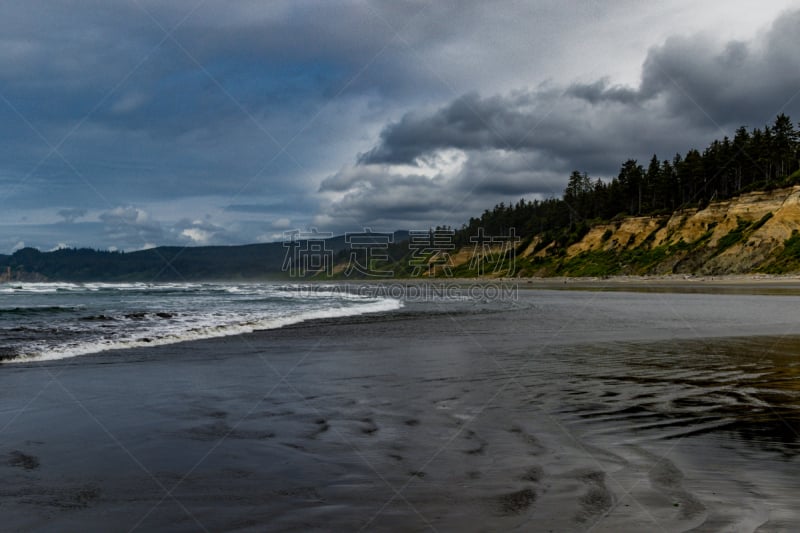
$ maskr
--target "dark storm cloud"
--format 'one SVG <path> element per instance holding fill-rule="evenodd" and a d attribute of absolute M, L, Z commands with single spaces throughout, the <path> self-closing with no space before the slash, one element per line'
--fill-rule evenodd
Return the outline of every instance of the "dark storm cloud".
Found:
<path fill-rule="evenodd" d="M 501 150 L 493 150 L 471 154 L 464 164 L 455 181 L 457 191 L 461 194 L 466 193 L 480 197 L 508 199 L 524 196 L 542 197 L 559 196 L 563 190 L 564 176 L 560 169 L 567 167 L 564 161 L 556 161 L 544 154 L 536 152 L 512 152 Z"/>
<path fill-rule="evenodd" d="M 643 66 L 640 86 L 636 90 L 620 86 L 609 87 L 605 80 L 592 84 L 574 84 L 568 89 L 567 94 L 584 99 L 593 104 L 608 101 L 633 105 L 660 98 L 666 111 L 686 118 L 688 122 L 698 125 L 706 125 L 709 121 L 727 127 L 745 124 L 754 127 L 769 121 L 779 112 L 788 110 L 797 115 L 800 105 L 797 97 L 800 90 L 800 58 L 795 40 L 787 37 L 800 31 L 800 10 L 785 14 L 775 21 L 768 33 L 760 39 L 749 42 L 732 41 L 720 47 L 702 36 L 669 38 L 665 43 L 650 50 Z"/>
<path fill-rule="evenodd" d="M 320 192 L 339 195 L 317 221 L 320 226 L 332 231 L 343 231 L 352 226 L 367 225 L 383 229 L 414 229 L 443 224 L 459 226 L 470 217 L 478 214 L 491 205 L 518 199 L 523 196 L 550 197 L 560 195 L 564 185 L 561 173 L 536 168 L 541 162 L 535 154 L 500 151 L 484 151 L 470 155 L 455 173 L 428 175 L 395 173 L 384 165 L 360 165 L 343 169 L 322 182 Z"/>
<path fill-rule="evenodd" d="M 336 232 L 363 225 L 369 226 L 377 230 L 425 228 L 428 221 L 449 219 L 450 212 L 457 202 L 447 180 L 442 176 L 434 176 L 387 174 L 380 168 L 358 169 L 358 177 L 344 176 L 345 171 L 327 179 L 322 186 L 323 191 L 329 191 L 340 188 L 347 182 L 347 192 L 339 199 L 331 203 L 323 216 L 316 221 L 322 230 Z"/>
<path fill-rule="evenodd" d="M 650 50 L 643 65 L 640 85 L 635 88 L 609 84 L 605 78 L 589 84 L 573 84 L 561 89 L 552 87 L 503 96 L 480 97 L 476 94 L 464 95 L 432 113 L 409 113 L 383 130 L 377 146 L 359 158 L 361 164 L 413 164 L 417 159 L 447 148 L 469 151 L 492 150 L 528 151 L 542 154 L 554 161 L 553 170 L 582 169 L 603 174 L 611 173 L 626 157 L 643 157 L 656 151 L 667 156 L 692 144 L 701 146 L 716 135 L 729 134 L 739 125 L 762 126 L 782 110 L 800 116 L 800 55 L 793 40 L 786 37 L 800 32 L 800 12 L 795 11 L 780 17 L 764 36 L 751 42 L 732 42 L 719 46 L 703 37 L 673 38 Z M 676 126 L 682 135 L 675 137 Z"/>
<path fill-rule="evenodd" d="M 788 37 L 800 32 L 800 10 L 785 15 L 776 21 L 771 29 L 762 40 L 750 42 L 730 42 L 721 50 L 714 49 L 700 38 L 670 39 L 662 46 L 652 50 L 645 62 L 641 90 L 645 95 L 653 94 L 664 98 L 669 112 L 688 117 L 693 123 L 698 124 L 712 120 L 720 125 L 731 126 L 743 124 L 755 127 L 772 120 L 779 111 L 787 111 L 799 119 L 800 102 L 797 98 L 800 87 L 800 59 L 795 40 Z"/>
<path fill-rule="evenodd" d="M 383 128 L 376 146 L 357 157 L 357 164 L 326 178 L 319 191 L 330 195 L 331 203 L 320 220 L 361 220 L 376 224 L 413 226 L 415 221 L 424 220 L 457 225 L 499 201 L 560 195 L 572 170 L 586 171 L 595 178 L 616 176 L 622 162 L 630 157 L 644 161 L 654 153 L 666 159 L 693 147 L 704 148 L 712 139 L 732 134 L 738 125 L 763 126 L 783 110 L 800 119 L 800 58 L 790 36 L 800 29 L 800 11 L 785 13 L 763 34 L 749 42 L 716 43 L 704 37 L 673 37 L 650 49 L 644 61 L 638 86 L 613 85 L 607 77 L 588 83 L 557 84 L 552 82 L 534 88 L 489 96 L 469 92 L 432 111 L 411 111 Z M 460 164 L 433 175 L 416 173 L 414 169 L 447 169 L 439 160 L 453 150 L 462 153 Z"/>
<path fill-rule="evenodd" d="M 671 155 L 709 137 L 716 128 L 710 123 L 686 130 L 687 122 L 683 117 L 667 114 L 656 101 L 632 104 L 602 99 L 595 103 L 574 96 L 562 90 L 543 89 L 520 94 L 482 98 L 473 94 L 460 97 L 443 108 L 429 115 L 409 114 L 382 131 L 380 144 L 359 158 L 359 164 L 416 164 L 419 158 L 431 158 L 440 150 L 457 149 L 472 154 L 484 151 L 527 152 L 533 156 L 538 168 L 566 173 L 573 169 L 579 169 L 606 176 L 615 173 L 623 160 L 629 157 L 645 157 L 656 151 Z M 673 135 L 676 127 L 684 132 L 679 138 Z M 490 180 L 497 176 L 486 176 Z"/>
<path fill-rule="evenodd" d="M 516 150 L 535 126 L 536 114 L 524 108 L 533 101 L 543 101 L 548 95 L 525 94 L 518 96 L 481 98 L 476 92 L 459 97 L 433 114 L 408 113 L 397 123 L 390 125 L 381 132 L 381 142 L 377 147 L 359 157 L 359 163 L 412 164 L 418 158 L 444 148 L 454 148 L 469 150 L 492 148 Z M 545 111 L 541 109 L 540 114 L 544 115 Z"/>
<path fill-rule="evenodd" d="M 572 84 L 564 94 L 585 100 L 593 105 L 605 101 L 617 102 L 624 104 L 634 104 L 638 103 L 644 99 L 641 91 L 635 90 L 628 87 L 620 86 L 608 87 L 609 83 L 607 79 L 603 79 L 589 84 Z"/>

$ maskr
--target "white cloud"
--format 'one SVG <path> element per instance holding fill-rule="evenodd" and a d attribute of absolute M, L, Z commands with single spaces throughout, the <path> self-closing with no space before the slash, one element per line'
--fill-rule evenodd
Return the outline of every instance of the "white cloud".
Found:
<path fill-rule="evenodd" d="M 204 229 L 196 228 L 188 228 L 181 231 L 181 236 L 186 237 L 196 244 L 208 244 L 211 239 L 215 234 Z"/>
<path fill-rule="evenodd" d="M 283 217 L 275 220 L 271 222 L 271 227 L 277 229 L 287 229 L 291 226 L 291 222 L 289 218 Z"/>

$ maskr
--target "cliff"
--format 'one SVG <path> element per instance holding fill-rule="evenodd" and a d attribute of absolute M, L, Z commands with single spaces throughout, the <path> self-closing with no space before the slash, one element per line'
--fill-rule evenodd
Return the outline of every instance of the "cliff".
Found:
<path fill-rule="evenodd" d="M 653 275 L 681 273 L 707 275 L 735 274 L 759 272 L 779 273 L 800 271 L 800 185 L 789 188 L 748 193 L 726 201 L 713 202 L 701 209 L 681 210 L 667 216 L 630 217 L 591 226 L 585 234 L 572 243 L 544 243 L 537 236 L 517 249 L 513 276 L 599 276 L 617 274 L 642 274 Z M 456 271 L 465 275 L 466 258 L 472 256 L 461 251 L 453 255 Z M 488 255 L 483 258 L 489 266 L 500 257 L 496 250 L 495 257 Z M 511 272 L 501 268 L 495 275 L 508 276 Z M 486 268 L 487 273 L 496 271 Z"/>

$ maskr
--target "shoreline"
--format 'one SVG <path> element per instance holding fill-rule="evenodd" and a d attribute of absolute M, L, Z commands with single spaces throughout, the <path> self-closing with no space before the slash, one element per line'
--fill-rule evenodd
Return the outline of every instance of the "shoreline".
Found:
<path fill-rule="evenodd" d="M 423 304 L 447 300 L 458 300 L 475 302 L 493 302 L 497 310 L 512 309 L 514 303 L 526 293 L 534 294 L 538 291 L 582 291 L 616 293 L 653 293 L 735 295 L 800 296 L 800 275 L 753 275 L 747 274 L 709 277 L 675 275 L 655 276 L 640 276 L 533 278 L 462 278 L 354 280 L 317 281 L 306 280 L 289 283 L 300 291 L 333 290 L 373 299 L 400 301 L 397 311 L 408 305 Z M 63 355 L 58 354 L 32 358 L 0 357 L 0 366 L 34 364 L 71 359 L 111 352 L 124 352 L 130 350 L 195 343 L 211 338 L 224 339 L 290 327 L 293 319 L 268 328 L 261 329 L 245 326 L 227 325 L 232 330 L 226 334 L 218 329 L 208 334 L 197 333 L 161 338 L 146 338 L 139 340 L 118 341 L 112 346 L 95 349 L 80 347 L 65 351 Z M 309 317 L 299 321 L 304 324 L 330 323 L 327 317 Z M 375 311 L 361 311 L 354 314 L 358 317 L 375 316 Z"/>
<path fill-rule="evenodd" d="M 26 284 L 74 284 L 78 285 L 95 284 L 143 284 L 166 285 L 179 283 L 194 284 L 214 283 L 267 284 L 287 284 L 291 285 L 302 284 L 332 284 L 345 283 L 362 284 L 403 283 L 430 283 L 443 281 L 464 282 L 508 282 L 515 281 L 549 283 L 578 282 L 596 283 L 601 282 L 615 283 L 636 282 L 680 282 L 695 283 L 700 282 L 731 283 L 796 282 L 800 285 L 800 272 L 779 274 L 753 273 L 708 275 L 696 274 L 621 275 L 593 276 L 535 276 L 501 277 L 482 276 L 468 277 L 430 277 L 344 278 L 319 279 L 314 277 L 304 278 L 282 278 L 222 279 L 212 278 L 187 281 L 109 280 L 78 281 L 72 280 L 0 281 L 0 287 L 21 283 Z"/>
<path fill-rule="evenodd" d="M 306 288 L 310 293 L 320 288 L 325 291 L 331 289 L 374 299 L 397 300 L 402 304 L 392 311 L 363 311 L 341 321 L 346 324 L 354 317 L 357 322 L 379 316 L 404 315 L 408 305 L 428 304 L 440 300 L 460 300 L 478 303 L 490 301 L 498 311 L 513 309 L 515 302 L 526 294 L 534 294 L 538 291 L 557 291 L 561 292 L 580 291 L 618 293 L 704 294 L 717 295 L 800 296 L 800 275 L 739 275 L 704 277 L 666 275 L 662 276 L 642 276 L 531 278 L 457 278 L 332 281 L 313 281 L 293 282 L 301 292 Z M 290 329 L 297 325 L 334 324 L 340 321 L 337 317 L 309 317 L 295 323 L 292 319 L 268 328 L 258 329 L 230 326 L 231 333 L 216 331 L 212 334 L 181 338 L 147 339 L 139 341 L 118 342 L 118 346 L 61 355 L 29 358 L 0 357 L 0 366 L 38 365 L 51 362 L 67 361 L 109 353 L 123 353 L 133 350 L 201 343 L 210 339 L 233 339 L 277 330 Z"/>
<path fill-rule="evenodd" d="M 388 287 L 418 287 L 427 285 L 433 287 L 453 287 L 458 288 L 504 286 L 511 287 L 521 290 L 590 290 L 616 292 L 623 291 L 640 292 L 734 294 L 791 295 L 800 294 L 800 274 L 735 274 L 720 276 L 700 276 L 671 274 L 655 276 L 640 276 L 626 275 L 602 277 L 505 277 L 495 278 L 485 277 L 463 278 L 401 278 L 373 280 L 297 280 L 290 283 L 312 287 L 330 285 L 354 289 L 357 293 L 359 288 Z"/>

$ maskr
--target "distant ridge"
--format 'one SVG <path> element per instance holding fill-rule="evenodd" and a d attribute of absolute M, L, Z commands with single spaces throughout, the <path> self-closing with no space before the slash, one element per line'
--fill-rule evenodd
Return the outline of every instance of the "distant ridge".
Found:
<path fill-rule="evenodd" d="M 116 252 L 87 249 L 61 249 L 45 253 L 30 247 L 19 250 L 10 255 L 0 255 L 0 281 L 153 281 L 178 281 L 288 279 L 289 275 L 284 270 L 288 249 L 283 242 L 229 246 L 213 246 L 191 247 L 165 246 L 132 252 Z M 334 255 L 336 260 L 341 260 L 346 247 L 345 236 L 336 236 L 324 239 L 324 249 Z M 394 232 L 395 241 L 407 239 L 408 232 Z"/>

